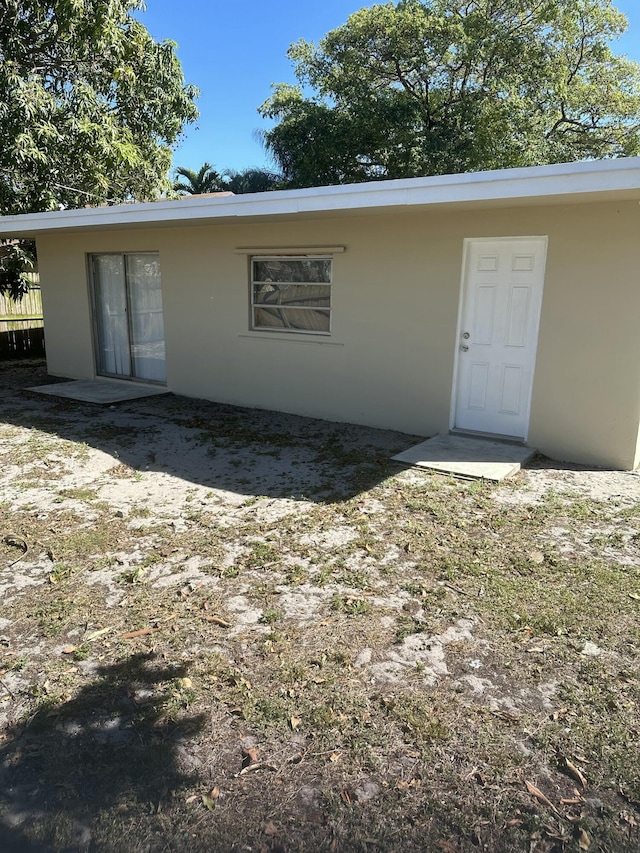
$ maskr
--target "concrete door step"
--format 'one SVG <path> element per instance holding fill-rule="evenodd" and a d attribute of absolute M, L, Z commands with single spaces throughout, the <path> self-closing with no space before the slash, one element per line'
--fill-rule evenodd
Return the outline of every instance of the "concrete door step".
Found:
<path fill-rule="evenodd" d="M 94 380 L 77 380 L 34 387 L 27 389 L 36 393 L 61 397 L 74 400 L 105 405 L 169 393 L 166 388 L 153 385 L 147 385 L 134 382 L 102 379 Z"/>
<path fill-rule="evenodd" d="M 484 479 L 498 482 L 517 473 L 537 452 L 535 448 L 507 442 L 475 437 L 448 434 L 434 436 L 394 456 L 394 460 L 413 467 L 418 467 L 465 478 Z"/>

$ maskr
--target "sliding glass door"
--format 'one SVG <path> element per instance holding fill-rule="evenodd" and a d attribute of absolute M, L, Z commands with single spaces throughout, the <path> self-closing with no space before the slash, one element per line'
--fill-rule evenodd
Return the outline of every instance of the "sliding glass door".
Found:
<path fill-rule="evenodd" d="M 136 379 L 162 383 L 166 382 L 164 332 L 160 267 L 158 253 L 125 253 L 119 254 L 95 254 L 91 258 L 98 372 L 102 375 Z"/>

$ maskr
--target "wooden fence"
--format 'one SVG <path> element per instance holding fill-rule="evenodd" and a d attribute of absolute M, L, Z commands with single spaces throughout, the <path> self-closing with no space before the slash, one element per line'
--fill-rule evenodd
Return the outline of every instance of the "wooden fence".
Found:
<path fill-rule="evenodd" d="M 29 276 L 32 282 L 29 290 L 22 300 L 18 301 L 13 300 L 6 296 L 0 295 L 0 360 L 16 358 L 43 357 L 45 353 L 44 330 L 41 295 L 37 272 Z"/>

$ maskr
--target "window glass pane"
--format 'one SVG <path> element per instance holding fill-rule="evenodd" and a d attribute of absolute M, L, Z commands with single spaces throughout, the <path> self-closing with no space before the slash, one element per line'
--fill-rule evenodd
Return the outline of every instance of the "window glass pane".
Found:
<path fill-rule="evenodd" d="M 121 255 L 104 254 L 93 256 L 93 283 L 95 295 L 96 320 L 98 333 L 97 347 L 99 372 L 127 377 L 131 375 L 131 369 L 127 314 L 127 305 L 124 260 Z"/>
<path fill-rule="evenodd" d="M 265 283 L 255 283 L 254 288 L 254 304 L 288 305 L 330 308 L 330 285 L 305 285 L 293 284 L 289 285 Z"/>
<path fill-rule="evenodd" d="M 134 373 L 137 378 L 163 382 L 166 380 L 165 362 L 165 348 L 160 265 L 158 254 L 144 254 L 127 254 L 126 259 L 127 278 L 129 289 L 131 336 L 131 350 L 134 366 Z"/>
<path fill-rule="evenodd" d="M 308 258 L 294 259 L 270 258 L 269 259 L 253 260 L 253 281 L 258 282 L 312 282 L 331 283 L 331 259 Z"/>
<path fill-rule="evenodd" d="M 312 310 L 263 306 L 254 308 L 254 328 L 264 328 L 328 333 L 330 329 L 330 310 Z"/>

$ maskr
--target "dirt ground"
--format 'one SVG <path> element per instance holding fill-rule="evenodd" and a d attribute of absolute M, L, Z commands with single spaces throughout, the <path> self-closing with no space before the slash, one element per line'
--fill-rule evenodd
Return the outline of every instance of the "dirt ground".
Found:
<path fill-rule="evenodd" d="M 394 464 L 389 457 L 415 443 L 418 437 L 167 396 L 102 407 L 32 394 L 29 388 L 49 381 L 42 362 L 0 363 L 0 851 L 272 851 L 397 851 L 529 851 L 640 851 L 640 713 L 639 709 L 640 475 L 572 467 L 538 457 L 528 470 L 500 485 L 451 479 Z"/>

